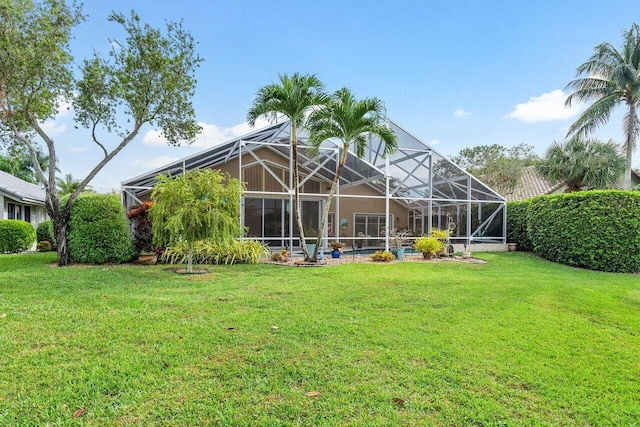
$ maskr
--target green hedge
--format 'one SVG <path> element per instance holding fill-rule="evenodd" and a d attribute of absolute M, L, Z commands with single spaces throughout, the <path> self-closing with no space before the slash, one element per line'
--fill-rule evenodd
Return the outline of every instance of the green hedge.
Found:
<path fill-rule="evenodd" d="M 130 237 L 128 223 L 118 195 L 92 194 L 81 195 L 71 207 L 71 217 L 67 235 L 69 248 L 72 259 L 77 262 L 98 264 L 107 263 L 119 263 L 131 260 L 135 253 Z"/>
<path fill-rule="evenodd" d="M 35 241 L 36 235 L 34 227 L 29 223 L 25 221 L 11 219 L 13 220 L 0 220 L 0 253 L 15 253 L 24 251 L 30 249 Z"/>
<path fill-rule="evenodd" d="M 636 192 L 612 190 L 608 191 L 593 191 L 536 197 L 532 199 L 528 212 L 528 231 L 535 252 L 550 260 L 574 266 L 603 271 L 618 272 L 640 272 L 640 195 Z"/>
<path fill-rule="evenodd" d="M 531 242 L 527 228 L 528 209 L 530 204 L 529 199 L 524 201 L 507 202 L 507 242 L 512 243 L 517 243 L 517 250 L 522 251 L 533 251 L 533 246 Z"/>
<path fill-rule="evenodd" d="M 53 224 L 52 220 L 45 220 L 38 225 L 36 232 L 37 242 L 49 241 L 51 245 L 52 250 L 56 250 L 56 241 Z"/>

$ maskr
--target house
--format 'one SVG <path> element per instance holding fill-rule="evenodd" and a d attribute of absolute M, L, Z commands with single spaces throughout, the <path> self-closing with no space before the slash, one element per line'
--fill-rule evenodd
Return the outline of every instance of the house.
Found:
<path fill-rule="evenodd" d="M 45 208 L 45 199 L 46 195 L 45 190 L 37 185 L 30 183 L 5 172 L 0 170 L 0 206 L 2 210 L 0 215 L 0 219 L 16 219 L 26 221 L 30 223 L 36 228 L 40 223 L 48 218 Z"/>
<path fill-rule="evenodd" d="M 328 225 L 323 232 L 326 242 L 339 239 L 348 244 L 372 247 L 389 247 L 384 231 L 386 227 L 408 229 L 416 235 L 427 234 L 434 228 L 451 228 L 454 242 L 468 244 L 505 243 L 505 202 L 504 198 L 392 121 L 388 121 L 398 138 L 399 150 L 387 158 L 383 156 L 383 142 L 376 137 L 372 138 L 364 155 L 360 158 L 350 151 L 330 211 Z M 241 201 L 242 222 L 246 228 L 245 238 L 259 239 L 274 247 L 294 247 L 299 245 L 299 234 L 295 225 L 290 122 L 285 121 L 255 131 L 122 182 L 122 194 L 125 208 L 149 199 L 158 174 L 178 175 L 197 168 L 216 168 L 246 182 L 246 188 Z M 299 150 L 301 207 L 305 233 L 317 235 L 321 216 L 336 168 L 340 145 L 338 141 L 328 140 L 323 143 L 317 158 L 312 158 L 304 147 L 309 135 L 299 132 Z"/>
<path fill-rule="evenodd" d="M 523 167 L 523 173 L 521 179 L 511 193 L 504 195 L 507 202 L 525 200 L 541 195 L 563 193 L 567 186 L 561 183 L 553 185 L 537 172 L 535 166 Z M 636 170 L 632 170 L 631 177 L 631 189 L 640 185 L 640 173 Z"/>

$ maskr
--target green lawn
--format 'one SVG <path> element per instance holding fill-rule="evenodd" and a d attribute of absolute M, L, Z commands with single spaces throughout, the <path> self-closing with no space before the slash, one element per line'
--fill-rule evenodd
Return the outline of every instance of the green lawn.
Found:
<path fill-rule="evenodd" d="M 166 266 L 105 266 L 60 268 L 51 266 L 53 253 L 0 257 L 0 425 L 347 425 L 362 426 L 381 425 L 637 425 L 640 418 L 640 276 L 591 272 L 558 265 L 522 253 L 482 254 L 489 264 L 401 263 L 386 265 L 356 264 L 319 268 L 293 268 L 270 265 L 213 267 L 207 276 L 182 276 L 165 270 Z"/>

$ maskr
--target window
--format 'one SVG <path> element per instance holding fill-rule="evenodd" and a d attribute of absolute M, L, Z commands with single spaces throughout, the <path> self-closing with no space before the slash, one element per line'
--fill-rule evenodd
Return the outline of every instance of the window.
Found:
<path fill-rule="evenodd" d="M 355 226 L 354 231 L 357 237 L 363 235 L 371 239 L 366 240 L 367 245 L 378 245 L 380 240 L 384 238 L 383 230 L 386 225 L 385 220 L 385 214 L 354 214 L 354 221 Z M 389 218 L 390 225 L 392 228 L 394 223 L 392 214 Z"/>
<path fill-rule="evenodd" d="M 16 205 L 12 203 L 8 203 L 8 219 L 15 219 Z"/>
<path fill-rule="evenodd" d="M 24 209 L 24 221 L 31 223 L 31 207 L 29 206 L 25 206 Z"/>

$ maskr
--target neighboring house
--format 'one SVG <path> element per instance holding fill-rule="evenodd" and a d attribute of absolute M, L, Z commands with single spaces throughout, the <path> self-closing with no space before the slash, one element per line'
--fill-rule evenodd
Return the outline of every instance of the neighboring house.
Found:
<path fill-rule="evenodd" d="M 48 218 L 45 209 L 45 190 L 34 184 L 25 181 L 3 171 L 0 171 L 0 206 L 2 210 L 0 215 L 0 219 L 16 219 L 26 221 L 30 223 L 36 228 L 38 224 Z"/>
<path fill-rule="evenodd" d="M 567 186 L 561 183 L 554 185 L 551 184 L 537 172 L 535 166 L 523 167 L 523 174 L 521 180 L 511 193 L 504 196 L 507 201 L 517 201 L 529 199 L 541 195 L 563 193 Z M 640 174 L 637 170 L 632 170 L 631 179 L 631 187 L 633 188 L 640 184 Z"/>
<path fill-rule="evenodd" d="M 456 243 L 505 243 L 505 201 L 500 195 L 391 121 L 390 125 L 398 136 L 399 150 L 387 159 L 382 156 L 382 141 L 373 137 L 361 160 L 350 151 L 336 195 L 331 204 L 328 226 L 323 231 L 326 241 L 341 239 L 349 244 L 361 243 L 371 247 L 385 246 L 384 227 L 411 229 L 415 235 L 428 234 L 432 228 L 444 228 L 455 222 L 452 235 Z M 247 229 L 244 237 L 258 239 L 276 247 L 291 247 L 300 245 L 294 213 L 290 135 L 290 121 L 284 121 L 221 144 L 123 182 L 122 190 L 125 207 L 148 200 L 158 174 L 180 175 L 185 171 L 202 168 L 216 168 L 246 182 L 246 188 L 241 201 L 241 220 Z M 326 140 L 317 159 L 310 157 L 304 148 L 309 135 L 299 132 L 300 185 L 305 235 L 315 237 L 336 166 L 339 149 L 338 142 Z"/>

